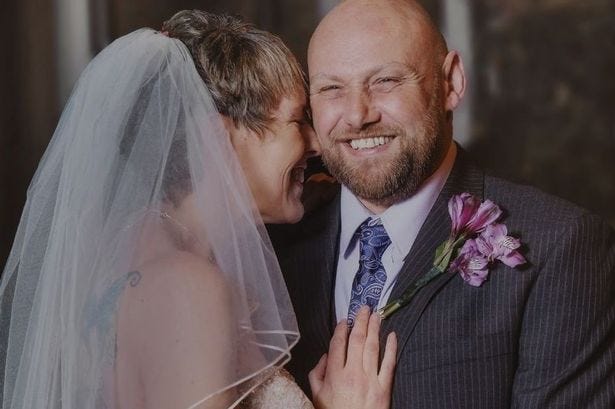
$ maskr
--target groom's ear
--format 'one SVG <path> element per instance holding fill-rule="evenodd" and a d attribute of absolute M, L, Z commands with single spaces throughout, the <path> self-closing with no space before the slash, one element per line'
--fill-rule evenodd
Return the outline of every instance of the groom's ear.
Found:
<path fill-rule="evenodd" d="M 444 80 L 444 90 L 445 96 L 444 103 L 446 111 L 453 111 L 459 104 L 465 92 L 466 86 L 466 79 L 463 64 L 461 57 L 457 51 L 450 51 L 446 57 L 442 69 L 442 73 Z"/>

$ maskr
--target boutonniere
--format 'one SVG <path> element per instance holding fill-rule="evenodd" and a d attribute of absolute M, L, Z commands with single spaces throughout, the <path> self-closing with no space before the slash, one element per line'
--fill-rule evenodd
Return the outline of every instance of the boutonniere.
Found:
<path fill-rule="evenodd" d="M 409 303 L 416 293 L 434 279 L 448 271 L 457 273 L 470 285 L 478 287 L 484 282 L 488 275 L 490 266 L 495 262 L 499 261 L 513 268 L 526 263 L 525 259 L 518 250 L 521 244 L 519 240 L 508 235 L 507 227 L 503 224 L 497 222 L 502 214 L 501 209 L 490 200 L 481 201 L 476 197 L 468 193 L 453 196 L 449 201 L 448 208 L 452 223 L 451 232 L 448 239 L 436 249 L 433 265 L 431 269 L 412 283 L 404 292 L 401 297 L 390 302 L 377 311 L 384 320 Z"/>

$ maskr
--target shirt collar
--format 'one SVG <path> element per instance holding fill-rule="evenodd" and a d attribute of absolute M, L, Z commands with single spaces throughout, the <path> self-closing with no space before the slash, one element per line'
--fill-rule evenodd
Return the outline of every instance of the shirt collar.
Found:
<path fill-rule="evenodd" d="M 394 257 L 402 259 L 408 254 L 421 227 L 444 185 L 452 169 L 457 152 L 456 143 L 451 143 L 445 158 L 440 166 L 421 186 L 414 195 L 403 201 L 393 205 L 379 215 L 375 215 L 364 206 L 350 191 L 346 186 L 342 186 L 341 197 L 341 218 L 340 249 L 344 249 L 344 258 L 348 258 L 357 244 L 353 239 L 354 234 L 362 222 L 369 217 L 380 217 L 387 233 L 391 240 Z"/>

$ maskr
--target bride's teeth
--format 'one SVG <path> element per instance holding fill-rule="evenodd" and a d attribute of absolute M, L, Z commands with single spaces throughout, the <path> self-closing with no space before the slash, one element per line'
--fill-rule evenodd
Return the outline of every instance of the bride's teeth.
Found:
<path fill-rule="evenodd" d="M 293 172 L 293 173 L 292 177 L 294 181 L 300 183 L 304 183 L 305 177 L 305 172 L 303 168 L 295 168 Z"/>
<path fill-rule="evenodd" d="M 351 147 L 356 150 L 361 149 L 369 149 L 378 146 L 386 144 L 393 138 L 390 137 L 377 137 L 373 138 L 367 138 L 352 140 L 350 142 Z"/>

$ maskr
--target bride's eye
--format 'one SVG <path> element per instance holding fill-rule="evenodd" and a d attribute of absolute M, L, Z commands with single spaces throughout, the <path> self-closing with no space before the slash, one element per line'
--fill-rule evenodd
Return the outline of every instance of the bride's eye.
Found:
<path fill-rule="evenodd" d="M 311 108 L 308 106 L 307 106 L 304 111 L 304 117 L 307 124 L 313 127 L 313 121 Z"/>
<path fill-rule="evenodd" d="M 304 115 L 304 116 L 292 118 L 290 122 L 299 126 L 300 127 L 310 124 L 310 123 L 308 120 L 307 116 Z"/>

